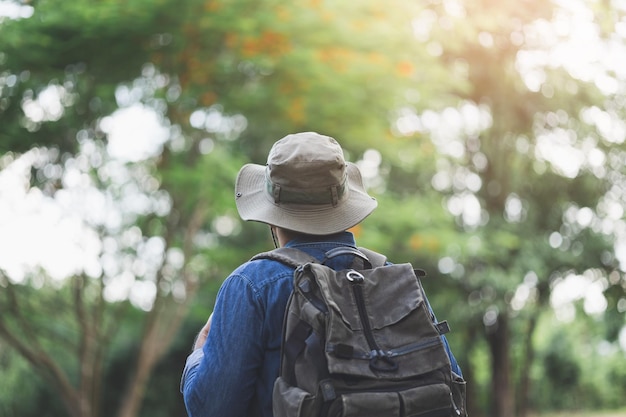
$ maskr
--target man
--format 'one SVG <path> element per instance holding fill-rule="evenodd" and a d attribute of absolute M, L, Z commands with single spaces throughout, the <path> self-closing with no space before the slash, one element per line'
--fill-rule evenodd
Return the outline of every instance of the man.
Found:
<path fill-rule="evenodd" d="M 220 288 L 213 313 L 199 334 L 184 369 L 181 385 L 189 417 L 272 417 L 272 390 L 279 371 L 282 324 L 285 308 L 292 288 L 293 268 L 272 260 L 262 259 L 245 263 L 232 272 Z M 366 193 L 358 167 L 344 160 L 342 148 L 333 138 L 312 132 L 289 135 L 275 143 L 270 152 L 266 166 L 247 164 L 240 170 L 235 187 L 236 206 L 242 219 L 261 222 L 269 225 L 276 247 L 282 246 L 298 248 L 322 261 L 327 251 L 340 246 L 357 247 L 353 235 L 347 230 L 361 222 L 377 207 L 377 201 Z M 326 264 L 335 269 L 349 268 L 353 257 L 343 255 L 329 260 Z M 454 371 L 460 375 L 460 370 L 444 337 L 444 342 Z"/>

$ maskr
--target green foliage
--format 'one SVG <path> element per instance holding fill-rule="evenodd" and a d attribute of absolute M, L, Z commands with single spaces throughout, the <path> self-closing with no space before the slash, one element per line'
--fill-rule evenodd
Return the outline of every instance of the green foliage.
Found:
<path fill-rule="evenodd" d="M 575 321 L 565 322 L 558 321 L 551 311 L 543 315 L 535 337 L 538 360 L 532 370 L 532 408 L 536 410 L 582 410 L 617 409 L 623 405 L 624 380 L 621 376 L 624 366 L 624 354 L 615 344 L 599 341 L 598 334 L 602 321 L 602 317 L 591 318 L 584 315 L 581 308 L 577 310 Z"/>
<path fill-rule="evenodd" d="M 45 0 L 38 2 L 32 18 L 4 21 L 0 26 L 1 45 L 0 50 L 0 87 L 3 87 L 0 108 L 0 152 L 12 151 L 23 152 L 38 145 L 59 147 L 63 151 L 76 152 L 76 134 L 81 128 L 92 126 L 97 119 L 111 113 L 115 109 L 114 90 L 118 84 L 136 77 L 154 49 L 162 47 L 152 39 L 158 31 L 168 29 L 177 13 L 172 13 L 173 2 L 136 0 L 120 3 L 112 1 L 100 2 L 83 1 L 63 2 Z M 51 114 L 48 122 L 34 121 L 23 115 L 21 105 L 23 96 L 35 97 L 48 86 L 59 86 L 63 88 L 63 118 Z M 13 76 L 14 81 L 6 83 Z"/>
<path fill-rule="evenodd" d="M 411 262 L 429 272 L 424 284 L 436 314 L 453 325 L 449 340 L 469 379 L 476 411 L 487 410 L 492 400 L 512 393 L 490 393 L 493 358 L 484 337 L 486 315 L 494 312 L 510 321 L 511 339 L 502 351 L 513 360 L 514 390 L 529 366 L 533 373 L 532 402 L 537 407 L 564 407 L 575 400 L 582 405 L 616 405 L 624 386 L 622 366 L 597 373 L 613 383 L 609 388 L 590 369 L 599 364 L 570 348 L 573 332 L 585 332 L 591 339 L 615 341 L 623 324 L 624 276 L 617 267 L 613 247 L 615 234 L 607 229 L 607 199 L 623 205 L 623 142 L 609 140 L 583 113 L 590 106 L 618 117 L 623 116 L 623 93 L 606 98 L 594 84 L 578 80 L 563 68 L 542 68 L 545 79 L 540 89 L 528 89 L 518 64 L 523 52 L 548 46 L 534 40 L 536 24 L 560 15 L 552 2 L 449 2 L 363 1 L 192 0 L 70 1 L 36 0 L 33 17 L 0 22 L 0 152 L 14 158 L 38 146 L 51 154 L 49 165 L 34 167 L 30 183 L 52 196 L 65 185 L 62 173 L 55 177 L 46 174 L 53 164 L 64 172 L 71 160 L 90 161 L 82 172 L 113 199 L 122 198 L 124 187 L 134 187 L 147 199 L 164 196 L 171 210 L 127 213 L 123 224 L 113 231 L 102 224 L 91 225 L 102 239 L 115 246 L 140 230 L 139 245 L 155 237 L 174 253 L 183 253 L 184 265 L 175 271 L 170 264 L 159 270 L 158 299 L 164 313 L 142 311 L 122 302 L 123 318 L 104 313 L 106 323 L 119 323 L 119 331 L 107 347 L 103 415 L 115 414 L 150 323 L 165 323 L 168 313 L 180 305 L 189 310 L 178 336 L 155 368 L 141 415 L 181 414 L 177 386 L 183 361 L 194 333 L 210 313 L 218 286 L 231 270 L 254 254 L 271 247 L 267 226 L 239 221 L 231 193 L 238 168 L 248 161 L 263 164 L 271 143 L 287 133 L 312 129 L 338 138 L 352 162 L 372 163 L 367 151 L 377 150 L 376 174 L 367 178 L 381 206 L 355 230 L 359 244 L 387 254 L 393 262 Z M 79 379 L 74 344 L 81 332 L 71 313 L 75 307 L 69 287 L 41 281 L 43 273 L 34 277 L 37 290 L 29 286 L 15 287 L 21 317 L 11 314 L 7 292 L 0 293 L 3 319 L 12 331 L 43 328 L 35 339 L 56 358 L 73 382 Z M 139 102 L 153 109 L 171 134 L 161 154 L 147 160 L 120 164 L 134 173 L 130 184 L 115 184 L 107 172 L 106 135 L 100 122 L 120 107 Z M 532 324 L 547 319 L 553 282 L 566 275 L 588 272 L 607 283 L 605 322 L 563 328 L 558 338 L 534 333 Z M 606 158 L 601 166 L 583 165 L 575 175 L 566 175 L 541 155 L 541 137 L 564 132 L 569 145 L 585 153 L 599 149 Z M 49 389 L 15 388 L 28 379 L 23 362 L 7 360 L 16 354 L 0 349 L 6 393 L 42 398 L 52 411 L 61 408 Z M 56 89 L 62 107 L 35 117 L 23 109 L 50 89 Z M 606 2 L 591 4 L 598 27 L 606 37 L 623 12 L 605 10 Z M 462 113 L 474 107 L 487 114 L 490 121 L 479 128 L 461 127 L 443 134 L 423 117 L 424 113 L 453 129 L 459 118 L 478 125 L 479 113 Z M 0 395 L 7 413 L 30 415 L 36 406 Z M 131 270 L 138 248 L 128 244 L 116 254 L 116 267 Z M 590 210 L 593 218 L 588 224 L 577 220 L 580 210 Z M 206 123 L 191 123 L 195 111 L 207 115 Z M 479 206 L 479 217 L 466 216 L 468 204 Z M 81 149 L 87 143 L 99 150 L 87 158 Z M 528 290 L 528 298 L 513 303 L 518 290 Z M 417 124 L 400 129 L 403 116 Z M 112 278 L 103 271 L 102 283 Z"/>
<path fill-rule="evenodd" d="M 560 391 L 564 393 L 571 392 L 571 389 L 579 384 L 580 374 L 581 372 L 577 362 L 572 356 L 568 341 L 563 340 L 563 335 L 556 334 L 550 346 L 550 350 L 546 352 L 543 358 L 543 365 L 549 382 L 554 386 L 558 386 Z M 571 402 L 572 398 L 566 398 L 569 396 L 561 396 L 561 403 L 556 406 L 561 408 Z"/>
<path fill-rule="evenodd" d="M 100 82 L 121 82 L 129 79 L 134 75 L 129 69 L 138 69 L 146 60 L 152 46 L 150 40 L 155 31 L 155 25 L 162 25 L 173 20 L 172 5 L 165 1 L 132 0 L 120 3 L 114 1 L 92 2 L 87 1 L 61 2 L 46 0 L 38 2 L 34 9 L 35 13 L 31 18 L 2 22 L 4 65 L 8 71 L 17 72 L 27 69 L 35 75 L 48 77 L 56 75 L 60 76 L 72 65 L 82 64 L 86 66 L 86 70 Z M 116 62 L 124 62 L 124 65 L 111 65 Z M 21 36 L 26 32 L 30 36 Z"/>
<path fill-rule="evenodd" d="M 0 371 L 2 374 L 0 381 L 0 414 L 8 417 L 19 416 L 38 411 L 31 399 L 36 396 L 38 388 L 39 379 L 30 377 L 30 371 L 28 363 L 20 356 L 5 344 L 1 342 L 0 347 Z"/>

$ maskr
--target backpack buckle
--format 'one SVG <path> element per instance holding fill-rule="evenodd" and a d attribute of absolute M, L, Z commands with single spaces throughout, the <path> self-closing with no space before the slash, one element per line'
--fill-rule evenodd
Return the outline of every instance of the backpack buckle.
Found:
<path fill-rule="evenodd" d="M 364 282 L 364 276 L 360 273 L 359 272 L 354 270 L 351 270 L 346 273 L 346 279 L 350 282 L 354 284 L 359 284 Z"/>

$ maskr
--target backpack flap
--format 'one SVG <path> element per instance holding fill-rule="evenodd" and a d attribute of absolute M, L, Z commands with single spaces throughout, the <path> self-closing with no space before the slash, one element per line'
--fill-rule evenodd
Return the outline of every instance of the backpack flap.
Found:
<path fill-rule="evenodd" d="M 425 374 L 450 365 L 438 330 L 433 322 L 419 282 L 410 264 L 399 264 L 358 271 L 350 270 L 336 272 L 319 264 L 308 264 L 311 274 L 303 274 L 315 278 L 320 297 L 324 300 L 328 310 L 326 317 L 326 344 L 325 348 L 329 373 L 371 378 L 383 377 L 393 379 L 403 379 Z"/>

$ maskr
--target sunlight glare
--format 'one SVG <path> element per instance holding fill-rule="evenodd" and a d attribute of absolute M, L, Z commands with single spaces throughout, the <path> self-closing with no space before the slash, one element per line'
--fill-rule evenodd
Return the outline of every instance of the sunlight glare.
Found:
<path fill-rule="evenodd" d="M 0 1 L 0 23 L 3 17 L 11 19 L 19 19 L 28 18 L 32 16 L 34 12 L 34 8 L 29 5 L 21 5 L 13 1 Z"/>
<path fill-rule="evenodd" d="M 64 112 L 64 105 L 68 103 L 66 91 L 64 87 L 56 85 L 50 85 L 40 92 L 36 98 L 26 96 L 23 100 L 22 106 L 25 116 L 35 123 L 51 121 L 58 121 L 62 116 Z"/>
<path fill-rule="evenodd" d="M 564 68 L 574 78 L 584 82 L 593 82 L 603 93 L 608 95 L 617 93 L 623 86 L 626 79 L 626 47 L 623 41 L 625 29 L 622 21 L 616 27 L 616 36 L 623 39 L 602 39 L 597 25 L 593 20 L 594 14 L 585 3 L 579 0 L 558 0 L 559 9 L 551 22 L 539 20 L 525 28 L 525 32 L 528 48 L 519 52 L 516 65 L 522 75 L 527 86 L 532 91 L 540 91 L 542 84 L 547 81 L 543 68 Z"/>
<path fill-rule="evenodd" d="M 29 174 L 36 152 L 29 151 L 18 158 L 0 172 L 0 254 L 0 268 L 4 269 L 14 282 L 23 282 L 29 273 L 33 272 L 38 268 L 43 268 L 52 279 L 59 281 L 73 274 L 84 272 L 91 276 L 98 276 L 100 272 L 98 257 L 101 247 L 100 242 L 94 231 L 87 227 L 79 216 L 62 210 L 54 199 L 44 195 L 38 188 L 29 188 L 29 182 L 24 180 Z"/>
<path fill-rule="evenodd" d="M 587 270 L 582 275 L 570 274 L 562 278 L 558 278 L 554 282 L 550 297 L 550 302 L 558 319 L 567 322 L 575 319 L 575 310 L 573 304 L 578 301 L 582 301 L 584 310 L 588 315 L 597 315 L 601 314 L 606 310 L 608 303 L 604 294 L 607 284 L 606 279 L 600 276 L 598 272 L 593 270 Z"/>
<path fill-rule="evenodd" d="M 155 111 L 146 106 L 139 104 L 134 104 L 129 107 L 116 110 L 113 114 L 102 119 L 100 128 L 107 134 L 108 140 L 107 150 L 112 157 L 124 162 L 138 162 L 155 156 L 161 153 L 162 147 L 169 137 L 169 129 L 163 125 L 163 120 Z"/>
<path fill-rule="evenodd" d="M 585 154 L 579 149 L 572 146 L 571 136 L 574 132 L 559 128 L 543 132 L 537 135 L 537 143 L 535 149 L 535 155 L 538 160 L 549 162 L 555 169 L 560 174 L 568 178 L 576 178 L 585 161 Z"/>

